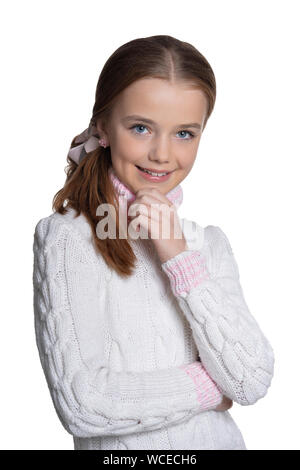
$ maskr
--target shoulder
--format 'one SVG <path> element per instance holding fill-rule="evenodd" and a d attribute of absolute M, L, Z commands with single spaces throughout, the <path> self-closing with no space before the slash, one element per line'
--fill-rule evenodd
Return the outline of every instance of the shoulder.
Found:
<path fill-rule="evenodd" d="M 40 219 L 36 224 L 34 231 L 34 245 L 39 248 L 43 247 L 45 249 L 56 243 L 61 241 L 63 239 L 67 239 L 71 238 L 76 240 L 82 244 L 88 245 L 92 240 L 92 232 L 87 220 L 83 214 L 76 216 L 76 210 L 69 208 L 65 214 L 62 214 L 55 212 L 48 216 Z"/>

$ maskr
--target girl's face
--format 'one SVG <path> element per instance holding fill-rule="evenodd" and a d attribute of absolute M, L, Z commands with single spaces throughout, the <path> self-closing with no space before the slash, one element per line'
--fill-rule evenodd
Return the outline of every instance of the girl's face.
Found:
<path fill-rule="evenodd" d="M 164 80 L 155 78 L 145 78 L 136 81 L 125 89 L 119 96 L 114 106 L 109 120 L 104 130 L 98 120 L 97 127 L 101 137 L 105 138 L 110 148 L 113 168 L 118 178 L 134 193 L 145 187 L 155 187 L 165 194 L 175 187 L 188 175 L 195 161 L 207 110 L 207 100 L 205 95 L 201 90 L 193 88 L 188 82 L 174 84 Z M 154 178 L 150 180 L 145 178 L 137 166 L 159 172 L 171 172 L 167 179 Z"/>

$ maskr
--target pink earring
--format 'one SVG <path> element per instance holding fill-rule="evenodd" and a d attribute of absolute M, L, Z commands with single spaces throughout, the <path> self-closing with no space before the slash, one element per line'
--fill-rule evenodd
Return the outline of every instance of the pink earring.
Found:
<path fill-rule="evenodd" d="M 104 147 L 105 149 L 107 145 L 104 139 L 100 138 L 102 139 L 99 139 L 99 142 L 100 146 Z"/>

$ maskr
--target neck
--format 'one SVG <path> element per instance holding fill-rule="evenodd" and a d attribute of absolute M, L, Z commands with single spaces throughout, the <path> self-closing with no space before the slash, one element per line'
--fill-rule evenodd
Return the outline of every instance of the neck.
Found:
<path fill-rule="evenodd" d="M 118 178 L 112 166 L 109 170 L 109 175 L 110 177 L 116 192 L 130 202 L 134 201 L 136 197 L 134 193 Z M 182 188 L 180 184 L 178 184 L 172 189 L 164 195 L 178 208 L 181 204 L 183 199 L 183 192 Z"/>

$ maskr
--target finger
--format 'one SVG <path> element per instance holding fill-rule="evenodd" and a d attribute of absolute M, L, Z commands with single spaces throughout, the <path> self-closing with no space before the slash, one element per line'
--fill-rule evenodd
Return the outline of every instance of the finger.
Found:
<path fill-rule="evenodd" d="M 140 203 L 152 205 L 156 206 L 157 205 L 162 206 L 164 205 L 170 207 L 170 201 L 165 202 L 167 201 L 158 198 L 154 196 L 151 194 L 143 194 L 138 197 L 137 197 L 133 203 Z"/>
<path fill-rule="evenodd" d="M 128 216 L 134 218 L 138 216 L 139 214 L 143 214 L 149 218 L 159 221 L 160 215 L 160 213 L 159 204 L 152 204 L 150 207 L 148 204 L 142 203 L 133 203 L 129 208 L 128 212 Z"/>
<path fill-rule="evenodd" d="M 171 201 L 163 194 L 156 188 L 142 188 L 136 192 L 136 197 L 138 198 L 144 195 L 149 195 L 147 196 L 152 197 L 170 206 L 172 206 L 173 205 Z"/>
<path fill-rule="evenodd" d="M 129 207 L 135 207 L 135 204 L 139 204 L 141 206 L 139 207 L 144 206 L 149 207 L 150 211 L 151 210 L 153 209 L 153 213 L 158 213 L 163 211 L 166 213 L 171 212 L 169 213 L 174 213 L 174 208 L 168 204 L 159 200 L 148 195 L 142 195 L 141 197 L 136 199 Z"/>
<path fill-rule="evenodd" d="M 135 207 L 135 204 L 141 204 L 153 208 L 154 213 L 157 212 L 157 213 L 162 212 L 167 215 L 168 213 L 172 216 L 176 214 L 176 208 L 171 203 L 167 204 L 166 204 L 164 200 L 163 202 L 146 194 L 145 194 L 136 199 L 131 205 L 130 207 Z"/>
<path fill-rule="evenodd" d="M 173 211 L 169 211 L 166 206 L 152 205 L 150 206 L 145 204 L 137 204 L 133 205 L 130 211 L 128 211 L 128 217 L 132 219 L 136 217 L 140 214 L 145 215 L 149 220 L 149 225 L 151 222 L 151 227 L 155 227 L 155 224 L 164 224 L 164 228 L 166 229 L 166 225 L 170 227 L 170 232 L 177 230 L 180 230 L 180 222 L 178 225 L 174 219 L 174 215 Z"/>

